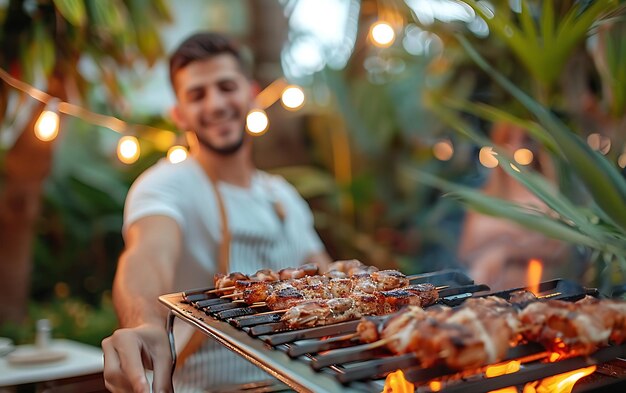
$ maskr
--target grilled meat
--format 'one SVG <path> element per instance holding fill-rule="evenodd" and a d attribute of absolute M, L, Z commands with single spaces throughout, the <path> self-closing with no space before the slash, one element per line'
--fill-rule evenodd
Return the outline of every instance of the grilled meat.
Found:
<path fill-rule="evenodd" d="M 265 301 L 276 292 L 288 287 L 301 291 L 303 295 L 302 300 L 323 299 L 347 297 L 356 292 L 374 293 L 394 285 L 408 285 L 408 279 L 400 272 L 387 270 L 375 275 L 363 274 L 346 278 L 329 278 L 325 276 L 308 276 L 298 279 L 263 282 L 239 281 L 235 283 L 235 287 L 242 292 L 242 299 L 249 304 Z M 278 304 L 275 298 L 283 295 L 275 294 L 271 304 Z M 432 291 L 436 299 L 436 292 L 431 285 Z"/>
<path fill-rule="evenodd" d="M 227 275 L 219 273 L 214 274 L 214 284 L 216 289 L 226 288 L 234 286 L 235 282 L 238 280 L 249 280 L 250 278 L 246 275 L 242 273 L 238 272 L 233 272 Z"/>
<path fill-rule="evenodd" d="M 588 297 L 575 303 L 556 300 L 552 300 L 530 304 L 520 314 L 520 320 L 525 328 L 522 335 L 528 340 L 539 342 L 551 351 L 569 355 L 584 355 L 592 353 L 600 346 L 607 345 L 610 341 L 619 344 L 626 340 L 626 303 L 622 301 L 598 299 Z"/>
<path fill-rule="evenodd" d="M 423 284 L 417 289 L 409 287 L 400 290 L 384 291 L 375 291 L 374 293 L 354 292 L 347 297 L 326 299 L 300 300 L 299 305 L 295 300 L 290 302 L 293 306 L 286 311 L 281 320 L 285 321 L 289 326 L 294 328 L 303 327 L 318 326 L 350 320 L 357 319 L 363 316 L 372 315 L 382 315 L 394 312 L 407 305 L 418 304 L 425 306 L 433 303 L 437 298 L 435 287 L 428 284 Z M 348 298 L 351 306 L 344 311 L 338 311 L 334 301 L 341 301 L 344 305 Z M 311 310 L 315 307 L 322 307 L 315 315 Z M 431 291 L 425 290 L 430 285 Z"/>
<path fill-rule="evenodd" d="M 522 339 L 541 343 L 549 350 L 569 355 L 585 355 L 610 342 L 620 344 L 626 341 L 626 302 L 588 297 L 576 303 L 553 300 L 532 303 L 522 310 L 501 298 L 491 296 L 468 299 L 462 306 L 455 309 L 445 308 L 431 308 L 426 310 L 413 305 L 390 317 L 382 327 L 371 320 L 363 319 L 357 327 L 361 341 L 369 343 L 385 339 L 387 348 L 393 353 L 400 354 L 413 352 L 425 368 L 437 363 L 443 363 L 454 369 L 475 368 L 502 360 L 510 346 L 519 343 Z"/>
<path fill-rule="evenodd" d="M 438 307 L 425 310 L 416 306 L 410 306 L 388 320 L 380 332 L 374 330 L 376 326 L 370 321 L 362 321 L 356 329 L 366 335 L 360 339 L 365 342 L 372 342 L 378 339 L 387 340 L 386 346 L 392 352 L 398 354 L 414 352 L 423 366 L 428 367 L 438 362 L 443 362 L 450 367 L 457 369 L 471 368 L 498 361 L 503 358 L 515 333 L 507 321 L 506 314 L 515 313 L 515 309 L 507 302 L 502 303 L 502 299 L 489 297 L 469 300 L 462 306 L 456 309 L 445 307 Z"/>

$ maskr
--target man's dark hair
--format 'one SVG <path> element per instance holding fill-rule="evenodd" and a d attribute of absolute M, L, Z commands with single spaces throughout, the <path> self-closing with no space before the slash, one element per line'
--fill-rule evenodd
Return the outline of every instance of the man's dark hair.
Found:
<path fill-rule="evenodd" d="M 204 60 L 222 54 L 230 54 L 235 57 L 242 71 L 245 75 L 249 76 L 249 68 L 244 60 L 240 46 L 233 40 L 223 35 L 212 32 L 200 32 L 192 35 L 182 42 L 170 57 L 170 80 L 173 88 L 175 87 L 174 78 L 177 72 L 185 67 L 190 63 L 194 61 Z"/>

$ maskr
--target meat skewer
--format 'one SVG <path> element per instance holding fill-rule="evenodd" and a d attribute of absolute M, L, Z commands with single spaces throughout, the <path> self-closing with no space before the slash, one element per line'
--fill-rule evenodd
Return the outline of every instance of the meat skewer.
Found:
<path fill-rule="evenodd" d="M 263 269 L 250 276 L 237 272 L 226 274 L 218 273 L 214 275 L 214 289 L 207 292 L 209 293 L 226 292 L 236 288 L 236 281 L 263 282 L 270 282 L 282 280 L 298 279 L 319 274 L 319 269 L 317 265 L 313 264 L 306 264 L 295 268 L 291 267 L 282 269 L 277 272 L 267 269 Z M 349 260 L 347 261 L 336 261 L 330 264 L 328 271 L 323 276 L 330 278 L 343 278 L 361 273 L 371 273 L 378 270 L 375 266 L 368 266 L 357 260 Z"/>
<path fill-rule="evenodd" d="M 586 355 L 592 353 L 600 346 L 605 346 L 610 342 L 620 344 L 626 341 L 626 302 L 606 299 L 598 299 L 589 296 L 575 303 L 556 300 L 551 300 L 531 304 L 522 311 L 519 317 L 521 322 L 525 327 L 521 334 L 526 340 L 539 342 L 549 350 L 562 354 L 573 355 Z"/>
<path fill-rule="evenodd" d="M 523 340 L 542 343 L 549 351 L 565 353 L 569 356 L 590 354 L 599 347 L 610 342 L 620 344 L 626 341 L 626 302 L 588 297 L 575 303 L 553 300 L 532 303 L 521 311 L 502 298 L 490 297 L 469 299 L 460 308 L 432 308 L 427 311 L 413 305 L 388 319 L 382 329 L 376 321 L 364 317 L 357 327 L 360 340 L 375 347 L 384 345 L 394 354 L 414 353 L 425 368 L 441 362 L 454 369 L 474 368 L 495 363 L 503 359 L 509 347 Z M 525 303 L 531 296 L 523 294 L 519 299 Z"/>
<path fill-rule="evenodd" d="M 346 297 L 324 299 L 306 300 L 295 303 L 287 310 L 281 319 L 291 327 L 296 328 L 326 325 L 356 319 L 368 315 L 384 315 L 397 311 L 401 308 L 410 305 L 426 306 L 434 303 L 438 297 L 435 287 L 431 284 L 420 284 L 388 291 L 376 291 L 372 293 L 360 292 L 355 292 Z"/>
<path fill-rule="evenodd" d="M 394 354 L 414 353 L 424 367 L 429 367 L 442 359 L 449 367 L 457 369 L 474 368 L 486 364 L 494 363 L 504 358 L 510 342 L 515 333 L 509 325 L 504 315 L 515 311 L 511 304 L 499 298 L 492 299 L 488 297 L 472 299 L 459 308 L 442 307 L 425 310 L 419 307 L 411 306 L 404 311 L 390 318 L 381 332 L 374 321 L 366 319 L 362 320 L 357 329 L 362 341 L 377 346 L 385 345 Z"/>
<path fill-rule="evenodd" d="M 271 309 L 283 309 L 306 300 L 338 298 L 344 298 L 355 292 L 371 293 L 390 290 L 409 286 L 409 279 L 403 274 L 395 270 L 375 271 L 370 274 L 360 274 L 346 278 L 329 278 L 322 276 L 305 277 L 304 279 L 273 282 L 261 282 L 239 281 L 235 284 L 243 289 L 241 293 L 242 298 L 249 304 L 260 302 L 266 302 Z"/>

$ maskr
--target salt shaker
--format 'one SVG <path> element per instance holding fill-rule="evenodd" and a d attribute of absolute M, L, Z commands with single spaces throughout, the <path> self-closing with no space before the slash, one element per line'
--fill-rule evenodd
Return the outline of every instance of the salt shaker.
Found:
<path fill-rule="evenodd" d="M 51 339 L 51 327 L 49 319 L 39 319 L 36 324 L 36 333 L 35 344 L 36 348 L 41 350 L 45 349 L 49 346 Z"/>

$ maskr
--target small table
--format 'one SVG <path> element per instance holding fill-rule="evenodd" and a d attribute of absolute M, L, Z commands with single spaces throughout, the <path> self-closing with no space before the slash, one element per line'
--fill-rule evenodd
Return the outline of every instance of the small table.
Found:
<path fill-rule="evenodd" d="M 0 387 L 43 382 L 53 381 L 95 374 L 101 376 L 103 369 L 103 354 L 100 348 L 69 340 L 61 339 L 56 339 L 51 341 L 50 346 L 50 350 L 61 351 L 67 354 L 64 359 L 49 363 L 26 365 L 12 365 L 7 361 L 6 356 L 0 358 Z M 33 348 L 32 344 L 31 345 L 17 346 L 16 350 L 23 348 Z"/>

